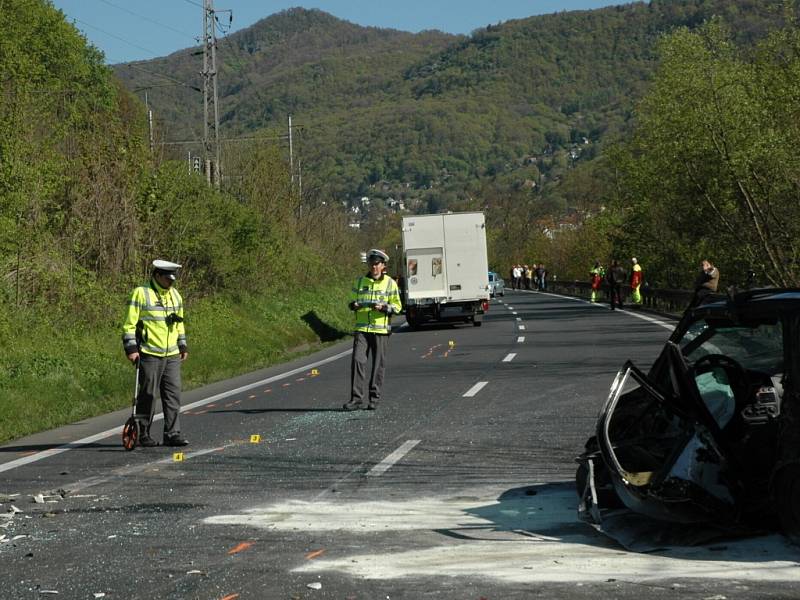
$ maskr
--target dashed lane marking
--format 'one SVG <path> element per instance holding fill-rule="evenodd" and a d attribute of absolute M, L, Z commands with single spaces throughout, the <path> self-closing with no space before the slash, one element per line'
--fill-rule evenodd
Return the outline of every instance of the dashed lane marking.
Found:
<path fill-rule="evenodd" d="M 462 397 L 472 397 L 476 395 L 480 390 L 488 384 L 487 380 L 477 383 L 470 388 Z"/>
<path fill-rule="evenodd" d="M 366 475 L 369 476 L 380 476 L 406 455 L 409 451 L 419 444 L 421 440 L 408 440 L 371 469 Z"/>
<path fill-rule="evenodd" d="M 520 330 L 525 330 L 525 325 L 519 325 L 518 328 Z"/>
<path fill-rule="evenodd" d="M 523 336 L 521 336 L 517 338 L 517 343 L 524 343 L 525 341 L 525 337 Z"/>
<path fill-rule="evenodd" d="M 505 357 L 503 358 L 502 362 L 510 362 L 516 357 L 516 353 L 510 353 Z"/>

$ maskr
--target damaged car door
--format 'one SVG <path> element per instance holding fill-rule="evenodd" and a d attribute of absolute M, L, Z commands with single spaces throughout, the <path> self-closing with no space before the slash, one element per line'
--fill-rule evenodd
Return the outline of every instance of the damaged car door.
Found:
<path fill-rule="evenodd" d="M 781 407 L 784 355 L 782 321 L 772 318 L 744 322 L 727 319 L 700 318 L 674 334 L 647 375 L 628 362 L 617 375 L 599 417 L 595 436 L 587 442 L 586 452 L 579 458 L 578 490 L 582 497 L 580 516 L 597 524 L 602 523 L 602 509 L 622 506 L 651 518 L 676 523 L 702 523 L 728 529 L 759 530 L 770 517 L 769 480 L 777 456 L 777 425 Z"/>

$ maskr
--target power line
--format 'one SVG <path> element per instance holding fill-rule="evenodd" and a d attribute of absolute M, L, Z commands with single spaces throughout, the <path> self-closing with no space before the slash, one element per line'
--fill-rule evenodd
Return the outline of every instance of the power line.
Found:
<path fill-rule="evenodd" d="M 134 64 L 128 63 L 124 65 L 127 67 L 138 70 L 148 74 L 166 79 L 178 85 L 183 86 L 198 92 L 204 92 L 201 88 L 189 84 L 171 76 L 156 72 L 150 71 Z"/>
<path fill-rule="evenodd" d="M 85 26 L 100 32 L 138 49 L 142 50 L 154 56 L 158 56 L 157 53 L 147 48 L 145 48 L 128 40 L 109 32 L 76 18 L 73 18 L 73 21 L 80 23 Z"/>
<path fill-rule="evenodd" d="M 145 16 L 113 3 L 108 0 L 98 0 L 101 2 L 109 6 L 110 6 L 146 21 L 185 36 L 195 40 L 196 38 L 185 32 Z"/>

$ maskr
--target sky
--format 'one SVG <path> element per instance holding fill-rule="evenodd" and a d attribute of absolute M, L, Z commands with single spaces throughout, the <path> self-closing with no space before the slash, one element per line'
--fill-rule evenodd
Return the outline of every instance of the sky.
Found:
<path fill-rule="evenodd" d="M 230 10 L 233 17 L 229 33 L 248 27 L 261 19 L 285 9 L 299 6 L 320 9 L 337 17 L 360 25 L 383 27 L 415 32 L 428 29 L 437 29 L 448 33 L 467 34 L 476 29 L 512 19 L 564 11 L 593 9 L 626 2 L 606 0 L 314 0 L 307 2 L 301 0 L 213 0 L 220 21 L 227 24 L 229 14 L 221 11 Z M 104 52 L 107 62 L 111 64 L 140 60 L 147 60 L 197 45 L 203 26 L 203 0 L 51 0 L 84 35 L 91 43 Z"/>

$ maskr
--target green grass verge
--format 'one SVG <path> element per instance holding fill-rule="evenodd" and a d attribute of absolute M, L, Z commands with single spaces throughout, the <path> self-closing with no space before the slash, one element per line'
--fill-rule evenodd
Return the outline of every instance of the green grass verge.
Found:
<path fill-rule="evenodd" d="M 129 406 L 132 399 L 134 371 L 123 355 L 120 338 L 124 299 L 120 298 L 118 319 L 90 325 L 49 321 L 42 314 L 7 315 L 0 325 L 0 443 Z M 301 288 L 237 298 L 215 297 L 194 301 L 186 294 L 186 322 L 190 356 L 183 368 L 184 390 L 193 388 L 268 366 L 316 350 L 332 340 L 333 334 L 344 335 L 352 329 L 352 315 L 346 306 L 349 288 L 345 281 L 315 288 Z"/>

